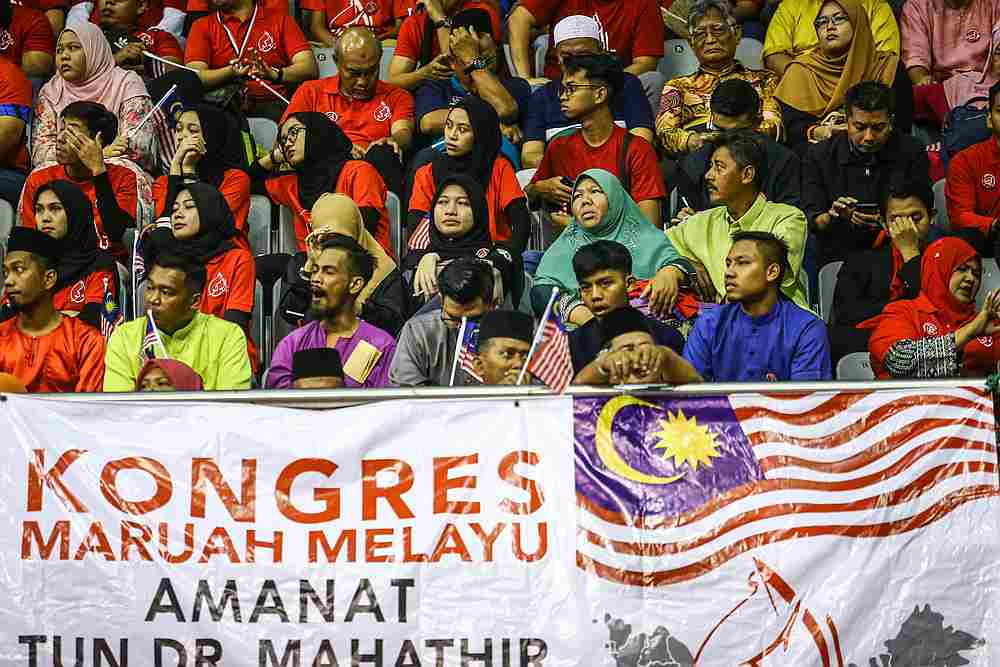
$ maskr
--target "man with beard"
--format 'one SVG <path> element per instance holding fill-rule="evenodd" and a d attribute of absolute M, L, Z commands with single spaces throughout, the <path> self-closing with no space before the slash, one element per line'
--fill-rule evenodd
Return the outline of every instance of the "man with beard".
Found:
<path fill-rule="evenodd" d="M 395 353 L 396 342 L 390 334 L 358 318 L 356 300 L 374 273 L 375 261 L 371 254 L 350 237 L 334 234 L 323 240 L 315 259 L 308 264 L 311 293 L 311 312 L 314 320 L 285 337 L 276 348 L 266 382 L 267 389 L 293 388 L 296 352 L 317 348 L 334 348 L 343 360 L 344 386 L 350 388 L 381 388 L 389 385 L 389 368 Z"/>

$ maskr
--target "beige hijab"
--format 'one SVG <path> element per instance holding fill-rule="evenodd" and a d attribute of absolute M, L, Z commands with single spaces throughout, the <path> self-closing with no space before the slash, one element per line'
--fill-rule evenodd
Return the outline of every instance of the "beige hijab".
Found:
<path fill-rule="evenodd" d="M 397 268 L 396 264 L 369 232 L 365 229 L 361 212 L 355 202 L 345 195 L 328 193 L 321 196 L 315 203 L 311 211 L 311 223 L 312 233 L 306 238 L 307 248 L 311 254 L 317 250 L 324 237 L 333 234 L 341 234 L 354 239 L 376 259 L 375 271 L 372 278 L 362 291 L 357 301 L 359 308 L 391 272 Z"/>

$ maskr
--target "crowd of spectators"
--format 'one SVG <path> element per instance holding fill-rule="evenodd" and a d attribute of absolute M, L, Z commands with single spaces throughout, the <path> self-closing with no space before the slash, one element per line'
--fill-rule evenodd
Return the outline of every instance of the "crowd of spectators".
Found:
<path fill-rule="evenodd" d="M 577 385 L 833 380 L 840 360 L 865 354 L 877 379 L 984 376 L 1000 362 L 1000 291 L 986 289 L 1000 246 L 1000 0 L 301 0 L 0 0 L 0 196 L 16 214 L 4 244 L 0 326 L 0 386 L 35 392 L 165 391 L 553 383 L 530 363 L 538 349 L 565 337 L 565 355 L 552 355 Z M 276 237 L 294 239 L 281 255 L 259 247 L 250 225 L 254 195 L 270 200 Z M 276 140 L 262 144 L 253 118 L 274 122 Z M 317 53 L 333 58 L 335 74 L 321 78 Z"/>

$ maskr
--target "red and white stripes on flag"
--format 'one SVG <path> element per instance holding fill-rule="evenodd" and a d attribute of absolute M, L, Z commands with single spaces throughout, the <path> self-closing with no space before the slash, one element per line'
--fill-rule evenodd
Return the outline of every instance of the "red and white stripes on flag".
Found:
<path fill-rule="evenodd" d="M 701 577 L 743 554 L 768 544 L 787 543 L 791 549 L 798 539 L 822 536 L 866 540 L 856 548 L 878 548 L 876 540 L 919 530 L 967 503 L 999 494 L 994 406 L 987 390 L 947 387 L 938 389 L 859 392 L 816 392 L 797 395 L 733 394 L 728 399 L 765 477 L 731 489 L 696 508 L 677 515 L 645 516 L 641 512 L 628 517 L 596 508 L 578 495 L 578 565 L 620 583 L 637 586 L 665 586 Z M 865 552 L 858 552 L 861 567 Z"/>
<path fill-rule="evenodd" d="M 549 319 L 545 322 L 541 340 L 536 351 L 528 362 L 528 370 L 556 393 L 563 393 L 573 378 L 573 370 L 568 337 L 556 314 L 552 313 Z"/>
<path fill-rule="evenodd" d="M 414 232 L 410 237 L 408 243 L 408 249 L 413 250 L 424 250 L 430 247 L 430 216 L 425 216 L 420 222 Z"/>

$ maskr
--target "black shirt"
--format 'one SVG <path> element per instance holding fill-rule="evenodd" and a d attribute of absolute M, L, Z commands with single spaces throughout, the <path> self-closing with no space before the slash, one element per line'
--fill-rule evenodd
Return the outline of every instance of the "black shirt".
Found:
<path fill-rule="evenodd" d="M 603 346 L 603 337 L 599 320 L 595 317 L 569 334 L 569 343 L 574 373 L 578 373 L 596 358 Z M 679 331 L 652 318 L 646 317 L 655 342 L 659 345 L 668 347 L 678 354 L 682 354 L 685 340 Z"/>

